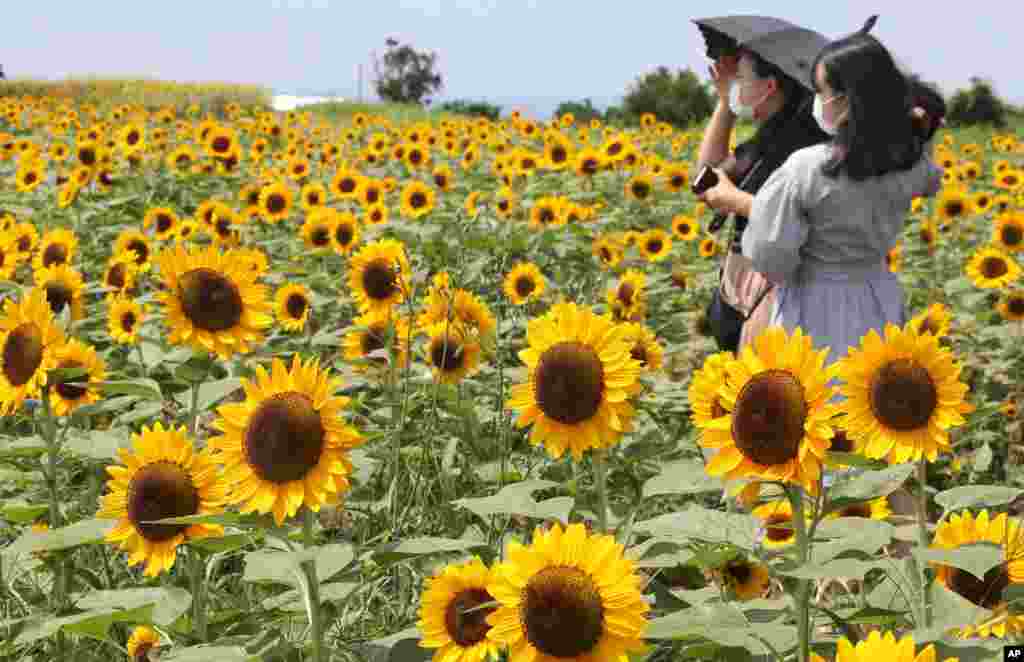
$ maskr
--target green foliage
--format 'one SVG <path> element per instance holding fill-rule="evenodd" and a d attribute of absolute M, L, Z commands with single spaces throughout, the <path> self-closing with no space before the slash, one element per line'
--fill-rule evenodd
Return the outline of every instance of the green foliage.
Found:
<path fill-rule="evenodd" d="M 986 124 L 1003 129 L 1006 125 L 1006 108 L 1004 104 L 995 94 L 990 83 L 978 77 L 971 77 L 972 87 L 967 90 L 958 90 L 951 99 L 948 110 L 947 123 L 956 127 L 978 124 Z"/>
<path fill-rule="evenodd" d="M 694 73 L 688 69 L 671 72 L 667 67 L 661 66 L 657 70 L 638 77 L 628 90 L 623 101 L 623 110 L 628 115 L 638 117 L 645 113 L 653 113 L 660 121 L 664 121 L 678 127 L 688 127 L 701 122 L 710 116 L 714 109 L 714 99 Z"/>
<path fill-rule="evenodd" d="M 559 118 L 567 114 L 572 114 L 577 122 L 588 122 L 592 119 L 602 119 L 602 114 L 598 109 L 594 107 L 591 99 L 587 98 L 582 101 L 565 101 L 559 104 L 554 112 L 554 116 Z"/>
<path fill-rule="evenodd" d="M 496 122 L 499 118 L 502 110 L 501 106 L 491 104 L 485 101 L 455 100 L 445 102 L 436 108 L 440 111 L 476 117 L 485 117 Z"/>
<path fill-rule="evenodd" d="M 375 60 L 374 67 L 376 76 L 375 87 L 379 97 L 389 102 L 429 105 L 430 101 L 428 96 L 441 89 L 443 85 L 441 75 L 435 70 L 437 57 L 436 53 L 419 52 L 408 45 L 401 45 L 397 40 L 390 38 L 386 40 L 387 50 L 381 61 Z"/>

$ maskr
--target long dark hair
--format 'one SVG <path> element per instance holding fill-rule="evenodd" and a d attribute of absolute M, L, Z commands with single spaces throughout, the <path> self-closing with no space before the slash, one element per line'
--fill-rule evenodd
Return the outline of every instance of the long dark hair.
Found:
<path fill-rule="evenodd" d="M 922 157 L 924 142 L 920 131 L 916 131 L 910 114 L 911 102 L 910 89 L 906 78 L 898 69 L 890 53 L 876 38 L 863 32 L 858 32 L 827 45 L 814 59 L 811 69 L 811 79 L 817 91 L 816 73 L 819 61 L 824 69 L 825 79 L 836 95 L 845 95 L 847 114 L 833 139 L 833 156 L 821 166 L 823 174 L 834 179 L 844 172 L 855 181 L 883 175 L 894 170 L 908 170 Z"/>

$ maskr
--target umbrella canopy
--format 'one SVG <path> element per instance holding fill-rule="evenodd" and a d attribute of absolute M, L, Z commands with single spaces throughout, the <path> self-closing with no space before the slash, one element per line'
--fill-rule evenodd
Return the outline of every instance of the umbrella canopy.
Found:
<path fill-rule="evenodd" d="M 742 48 L 756 53 L 765 60 L 777 66 L 785 73 L 813 92 L 811 64 L 816 56 L 831 40 L 815 31 L 795 25 L 785 20 L 772 17 L 752 15 L 735 15 L 694 20 L 704 37 L 708 47 L 708 56 L 714 58 Z"/>

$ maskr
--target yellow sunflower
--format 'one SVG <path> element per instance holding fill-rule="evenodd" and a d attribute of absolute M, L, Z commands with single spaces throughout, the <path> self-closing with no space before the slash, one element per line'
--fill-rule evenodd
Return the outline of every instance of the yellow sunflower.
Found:
<path fill-rule="evenodd" d="M 503 288 L 505 293 L 514 305 L 522 305 L 530 301 L 538 300 L 544 293 L 546 286 L 546 282 L 540 269 L 532 262 L 518 264 L 509 272 L 504 281 Z"/>
<path fill-rule="evenodd" d="M 934 303 L 925 310 L 911 319 L 909 323 L 914 330 L 919 335 L 929 333 L 941 338 L 948 335 L 949 331 L 951 316 L 951 312 L 943 303 Z"/>
<path fill-rule="evenodd" d="M 329 251 L 332 245 L 332 235 L 337 219 L 338 211 L 329 207 L 319 207 L 309 212 L 301 228 L 300 233 L 307 248 L 316 253 L 323 253 Z"/>
<path fill-rule="evenodd" d="M 117 454 L 123 465 L 107 466 L 109 492 L 102 496 L 97 518 L 118 519 L 118 524 L 106 535 L 106 540 L 129 552 L 129 566 L 146 562 L 145 576 L 154 576 L 171 569 L 176 558 L 177 547 L 190 539 L 223 534 L 223 528 L 218 525 L 200 524 L 191 525 L 151 523 L 166 518 L 215 514 L 219 511 L 226 494 L 226 486 L 218 472 L 215 460 L 206 450 L 197 452 L 183 427 L 165 429 L 158 421 L 152 428 L 143 426 L 140 434 L 132 434 L 132 449 L 120 448 Z"/>
<path fill-rule="evenodd" d="M 616 286 L 608 290 L 606 297 L 609 306 L 616 304 L 621 305 L 622 319 L 630 319 L 634 313 L 644 307 L 646 295 L 645 289 L 646 285 L 646 274 L 634 269 L 628 269 L 620 278 Z"/>
<path fill-rule="evenodd" d="M 155 237 L 159 240 L 165 240 L 173 237 L 180 220 L 177 214 L 171 209 L 167 207 L 156 207 L 148 210 L 144 216 L 143 225 L 144 229 L 154 228 Z"/>
<path fill-rule="evenodd" d="M 418 219 L 430 213 L 434 208 L 436 195 L 434 189 L 424 183 L 417 180 L 412 180 L 403 188 L 401 196 L 401 212 L 403 216 L 413 219 Z"/>
<path fill-rule="evenodd" d="M 846 399 L 838 406 L 845 415 L 843 427 L 852 440 L 871 458 L 888 457 L 890 462 L 899 463 L 924 458 L 935 462 L 939 452 L 950 450 L 948 429 L 965 422 L 962 414 L 974 409 L 963 399 L 969 387 L 958 379 L 961 369 L 950 351 L 939 346 L 939 338 L 929 333 L 919 335 L 910 325 L 903 329 L 888 323 L 884 340 L 872 329 L 862 339 L 860 348 L 851 347 L 847 356 L 835 364 L 844 383 L 840 392 Z"/>
<path fill-rule="evenodd" d="M 699 256 L 709 258 L 716 255 L 718 251 L 718 245 L 716 241 L 713 237 L 709 237 L 702 240 L 699 245 Z"/>
<path fill-rule="evenodd" d="M 86 375 L 71 382 L 58 383 L 51 391 L 50 395 L 54 413 L 59 416 L 68 415 L 80 406 L 99 401 L 101 395 L 97 392 L 79 384 L 99 382 L 104 380 L 106 372 L 105 362 L 97 355 L 95 349 L 76 339 L 70 339 L 56 350 L 54 357 L 56 369 L 86 369 Z"/>
<path fill-rule="evenodd" d="M 4 231 L 0 231 L 0 280 L 9 280 L 13 278 L 14 274 L 18 267 L 26 258 L 26 254 L 18 250 L 18 246 L 16 241 L 10 233 Z"/>
<path fill-rule="evenodd" d="M 824 367 L 828 350 L 814 350 L 812 340 L 798 327 L 790 337 L 781 326 L 771 326 L 755 338 L 752 344 L 745 347 L 739 357 L 725 365 L 726 378 L 720 388 L 721 404 L 730 414 L 706 422 L 700 444 L 718 451 L 707 466 L 708 474 L 730 480 L 749 477 L 793 483 L 802 486 L 813 495 L 817 493 L 821 467 L 833 435 L 832 425 L 833 407 L 827 403 L 835 392 L 828 384 L 834 373 L 834 366 Z"/>
<path fill-rule="evenodd" d="M 672 240 L 668 233 L 660 229 L 656 228 L 643 233 L 639 238 L 637 243 L 641 254 L 645 259 L 652 263 L 664 260 L 670 253 L 672 246 Z"/>
<path fill-rule="evenodd" d="M 115 341 L 121 344 L 135 344 L 138 340 L 138 330 L 145 318 L 145 311 L 144 307 L 131 299 L 123 296 L 114 296 L 109 299 L 108 320 L 108 332 Z"/>
<path fill-rule="evenodd" d="M 529 382 L 513 386 L 507 406 L 518 411 L 517 428 L 533 424 L 530 440 L 534 446 L 543 443 L 552 457 L 560 458 L 568 448 L 577 461 L 581 459 L 584 451 L 590 448 L 606 448 L 617 442 L 623 432 L 630 432 L 634 410 L 629 398 L 640 391 L 637 379 L 642 366 L 631 355 L 627 329 L 615 324 L 609 316 L 598 316 L 590 309 L 571 303 L 559 303 L 543 316 L 530 321 L 527 328 L 529 347 L 519 352 L 519 356 L 529 369 Z"/>
<path fill-rule="evenodd" d="M 628 653 L 645 650 L 642 640 L 646 628 L 649 605 L 641 595 L 641 581 L 633 561 L 623 557 L 623 548 L 611 535 L 588 535 L 583 524 L 572 524 L 563 530 L 557 522 L 546 532 L 537 526 L 530 547 L 511 541 L 505 557 L 509 560 L 494 567 L 487 591 L 500 602 L 499 608 L 486 617 L 488 639 L 509 649 L 509 662 L 617 662 L 626 658 Z"/>
<path fill-rule="evenodd" d="M 83 309 L 83 280 L 80 273 L 64 264 L 37 270 L 34 274 L 35 286 L 43 291 L 54 315 L 59 316 L 67 307 L 70 320 L 74 322 L 82 319 Z"/>
<path fill-rule="evenodd" d="M 369 206 L 364 210 L 363 219 L 366 224 L 370 226 L 383 224 L 387 222 L 389 215 L 389 210 L 386 204 L 382 203 L 378 203 Z"/>
<path fill-rule="evenodd" d="M 213 352 L 225 359 L 235 353 L 249 353 L 254 344 L 262 341 L 262 331 L 272 323 L 264 285 L 255 283 L 257 276 L 246 264 L 233 260 L 214 246 L 189 250 L 180 244 L 165 251 L 157 258 L 165 288 L 155 295 L 165 306 L 165 322 L 170 328 L 168 339 L 172 344 L 186 343 L 197 349 Z"/>
<path fill-rule="evenodd" d="M 424 648 L 436 649 L 432 662 L 479 662 L 498 657 L 498 645 L 486 637 L 490 628 L 485 619 L 497 608 L 483 606 L 495 599 L 486 589 L 493 578 L 491 572 L 477 556 L 468 561 L 457 565 L 448 565 L 427 580 L 420 602 L 418 626 L 423 635 L 419 645 Z"/>
<path fill-rule="evenodd" d="M 352 368 L 359 372 L 366 372 L 371 364 L 387 365 L 388 358 L 370 355 L 381 350 L 394 352 L 396 364 L 403 369 L 407 362 L 409 339 L 409 325 L 404 318 L 392 314 L 390 310 L 363 313 L 355 319 L 353 325 L 346 333 L 342 341 L 344 359 L 355 362 Z"/>
<path fill-rule="evenodd" d="M 47 231 L 40 241 L 38 250 L 33 261 L 33 269 L 37 270 L 43 268 L 57 265 L 70 264 L 74 257 L 78 246 L 78 239 L 72 231 L 62 228 Z"/>
<path fill-rule="evenodd" d="M 691 412 L 691 420 L 696 427 L 702 430 L 706 429 L 709 423 L 717 419 L 730 416 L 730 412 L 725 408 L 719 389 L 727 377 L 726 366 L 737 358 L 731 351 L 724 351 L 711 355 L 706 358 L 701 368 L 693 373 L 688 390 L 688 400 Z"/>
<path fill-rule="evenodd" d="M 1015 290 L 1005 293 L 996 306 L 998 312 L 1005 320 L 1013 322 L 1019 322 L 1024 321 L 1024 290 Z"/>
<path fill-rule="evenodd" d="M 113 256 L 108 262 L 103 278 L 103 285 L 118 294 L 127 292 L 134 287 L 138 272 L 138 266 L 136 262 L 136 254 L 132 251 L 126 251 L 118 255 Z"/>
<path fill-rule="evenodd" d="M 971 198 L 967 195 L 965 190 L 957 186 L 947 186 L 942 189 L 936 205 L 936 210 L 943 224 L 949 224 L 973 215 L 974 211 Z"/>
<path fill-rule="evenodd" d="M 37 288 L 30 291 L 20 303 L 9 297 L 3 303 L 3 315 L 0 319 L 0 392 L 0 414 L 9 415 L 18 410 L 25 398 L 39 396 L 41 387 L 45 385 L 47 372 L 55 367 L 55 353 L 64 342 L 63 332 L 54 324 L 53 313 L 43 290 Z"/>
<path fill-rule="evenodd" d="M 658 342 L 654 333 L 648 328 L 642 324 L 634 322 L 623 322 L 628 331 L 631 345 L 630 353 L 632 358 L 639 362 L 643 371 L 647 373 L 660 371 L 662 367 L 664 351 Z"/>
<path fill-rule="evenodd" d="M 337 213 L 334 226 L 331 235 L 331 244 L 335 253 L 344 256 L 349 255 L 358 243 L 360 238 L 360 227 L 359 222 L 355 215 L 349 211 L 342 211 Z"/>
<path fill-rule="evenodd" d="M 311 306 L 311 296 L 308 288 L 300 283 L 289 283 L 279 287 L 275 295 L 275 310 L 278 321 L 285 330 L 291 332 L 302 332 L 310 314 Z"/>
<path fill-rule="evenodd" d="M 965 268 L 966 273 L 977 287 L 984 289 L 991 289 L 1004 287 L 1018 279 L 1021 273 L 1021 267 L 1012 257 L 998 248 L 990 247 L 983 247 L 975 252 L 968 262 Z"/>
<path fill-rule="evenodd" d="M 625 193 L 628 198 L 642 202 L 649 202 L 654 200 L 654 185 L 651 177 L 644 174 L 640 174 L 632 177 L 625 183 Z"/>
<path fill-rule="evenodd" d="M 867 637 L 854 645 L 846 637 L 838 639 L 837 655 L 834 662 L 937 662 L 938 658 L 934 644 L 930 644 L 919 651 L 915 651 L 915 643 L 913 635 L 907 634 L 897 641 L 893 632 L 882 633 L 876 630 L 869 633 Z M 827 662 L 820 656 L 812 652 L 810 662 Z M 959 662 L 959 658 L 947 658 L 942 662 Z"/>
<path fill-rule="evenodd" d="M 621 246 L 615 241 L 608 237 L 600 237 L 594 241 L 592 248 L 592 253 L 603 269 L 609 269 L 617 266 L 623 258 L 623 251 Z"/>
<path fill-rule="evenodd" d="M 988 570 L 981 580 L 965 570 L 943 564 L 931 563 L 936 569 L 936 581 L 979 607 L 993 612 L 992 616 L 981 622 L 957 631 L 960 638 L 982 637 L 1014 637 L 1024 631 L 1024 616 L 1009 614 L 1002 592 L 1011 584 L 1024 583 L 1024 545 L 1018 519 L 1008 519 L 1005 512 L 991 518 L 987 510 L 982 510 L 976 517 L 969 511 L 965 510 L 947 518 L 938 525 L 932 544 L 933 548 L 950 550 L 978 543 L 990 543 L 1000 548 L 1004 562 Z"/>
<path fill-rule="evenodd" d="M 10 230 L 12 240 L 20 253 L 30 254 L 35 250 L 39 241 L 38 231 L 32 223 L 27 221 L 15 224 Z M 65 249 L 63 254 L 52 249 L 47 261 L 54 262 L 68 262 L 71 256 L 68 251 L 73 254 L 73 249 L 77 244 L 74 234 L 65 230 L 65 239 L 71 242 L 72 249 Z M 50 238 L 55 239 L 60 235 L 53 234 Z"/>
<path fill-rule="evenodd" d="M 737 600 L 745 601 L 763 597 L 770 587 L 770 575 L 767 565 L 748 559 L 733 559 L 722 566 L 718 571 L 721 581 L 733 594 Z"/>
<path fill-rule="evenodd" d="M 993 228 L 992 242 L 1000 248 L 1010 253 L 1016 253 L 1024 251 L 1024 212 L 1014 211 L 1008 211 L 999 215 Z"/>
<path fill-rule="evenodd" d="M 127 642 L 126 646 L 129 659 L 133 662 L 143 662 L 149 659 L 149 651 L 158 646 L 160 642 L 160 637 L 158 633 L 149 626 L 139 626 L 134 628 Z"/>
<path fill-rule="evenodd" d="M 219 416 L 212 426 L 224 434 L 209 439 L 209 446 L 218 451 L 218 460 L 225 465 L 225 477 L 233 485 L 229 502 L 240 505 L 242 512 L 272 512 L 278 525 L 304 505 L 317 512 L 322 505 L 336 503 L 341 493 L 348 490 L 352 465 L 346 453 L 363 442 L 361 435 L 342 420 L 341 411 L 349 402 L 348 398 L 333 395 L 342 384 L 319 367 L 318 358 L 304 363 L 295 354 L 290 370 L 278 357 L 273 360 L 270 372 L 258 365 L 255 380 L 241 379 L 246 395 L 245 402 L 222 405 L 217 409 Z"/>
<path fill-rule="evenodd" d="M 409 288 L 410 268 L 403 244 L 397 240 L 383 239 L 364 246 L 350 258 L 349 265 L 348 283 L 350 291 L 362 312 L 386 309 L 403 301 Z"/>
<path fill-rule="evenodd" d="M 765 549 L 776 549 L 790 545 L 795 541 L 796 535 L 793 523 L 792 503 L 787 499 L 783 498 L 767 502 L 758 506 L 752 510 L 752 515 L 761 520 L 763 533 L 761 544 Z"/>
<path fill-rule="evenodd" d="M 424 357 L 435 377 L 440 383 L 455 384 L 479 369 L 481 346 L 474 336 L 455 325 L 445 322 L 431 324 L 423 330 L 428 337 L 424 352 Z"/>
<path fill-rule="evenodd" d="M 119 255 L 132 250 L 135 254 L 135 262 L 138 268 L 139 272 L 144 273 L 150 271 L 152 253 L 149 239 L 140 231 L 133 229 L 126 229 L 119 234 L 115 242 L 113 250 L 113 255 Z"/>
<path fill-rule="evenodd" d="M 694 218 L 680 214 L 673 217 L 672 222 L 672 230 L 674 235 L 679 239 L 685 241 L 693 241 L 698 235 L 698 231 L 699 225 Z"/>
<path fill-rule="evenodd" d="M 288 218 L 291 212 L 293 203 L 293 194 L 290 188 L 283 182 L 274 182 L 261 189 L 259 201 L 263 218 L 273 224 Z"/>

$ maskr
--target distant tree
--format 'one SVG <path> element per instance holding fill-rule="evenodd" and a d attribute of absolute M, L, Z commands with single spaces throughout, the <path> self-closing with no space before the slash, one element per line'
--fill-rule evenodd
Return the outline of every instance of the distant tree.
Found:
<path fill-rule="evenodd" d="M 587 98 L 583 102 L 573 101 L 565 101 L 559 104 L 554 113 L 554 117 L 559 118 L 567 114 L 572 114 L 576 121 L 588 122 L 593 118 L 601 119 L 602 115 L 600 111 L 593 106 L 591 99 Z"/>
<path fill-rule="evenodd" d="M 390 102 L 423 105 L 430 105 L 429 95 L 439 91 L 443 86 L 441 75 L 435 70 L 437 57 L 436 53 L 418 52 L 409 45 L 403 45 L 393 38 L 388 38 L 386 42 L 387 50 L 381 60 L 374 58 L 375 86 L 377 94 L 380 98 Z"/>
<path fill-rule="evenodd" d="M 482 101 L 452 100 L 445 102 L 439 106 L 439 110 L 450 113 L 470 116 L 475 117 L 485 117 L 496 122 L 499 118 L 502 110 L 501 106 Z"/>
<path fill-rule="evenodd" d="M 701 122 L 712 114 L 715 103 L 706 86 L 689 69 L 672 72 L 666 67 L 662 66 L 656 70 L 637 78 L 628 90 L 623 100 L 623 110 L 629 116 L 638 117 L 645 113 L 653 113 L 659 121 L 663 121 L 679 127 L 684 127 Z"/>
<path fill-rule="evenodd" d="M 1004 104 L 995 94 L 990 83 L 979 77 L 972 77 L 970 81 L 973 87 L 967 90 L 959 90 L 955 92 L 949 104 L 947 122 L 953 126 L 961 126 L 975 124 L 990 124 L 998 128 L 1006 127 L 1005 117 L 1007 109 Z"/>

